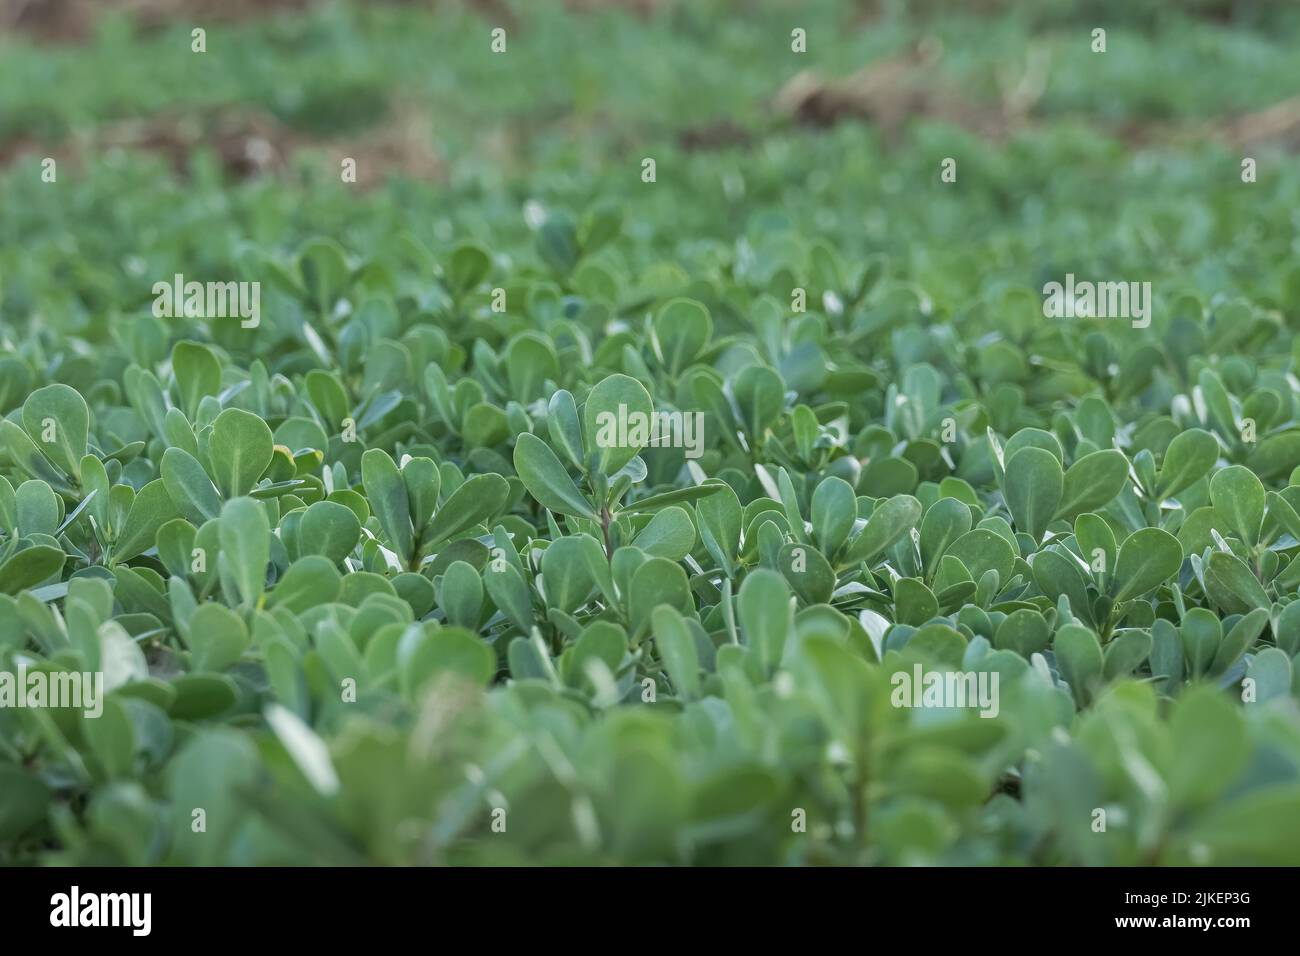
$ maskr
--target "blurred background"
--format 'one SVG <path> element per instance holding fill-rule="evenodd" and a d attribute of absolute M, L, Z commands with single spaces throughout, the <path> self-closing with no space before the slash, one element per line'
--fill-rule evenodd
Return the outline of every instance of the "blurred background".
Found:
<path fill-rule="evenodd" d="M 1291 274 L 1264 264 L 1293 232 L 1300 176 L 1288 173 L 1300 141 L 1300 3 L 1264 0 L 526 0 L 0 0 L 0 331 L 38 351 L 51 325 L 89 345 L 123 328 L 114 318 L 149 309 L 149 278 L 181 271 L 257 279 L 320 234 L 396 276 L 389 286 L 424 293 L 411 247 L 439 255 L 466 238 L 487 244 L 507 270 L 521 264 L 548 209 L 577 214 L 599 201 L 620 205 L 626 225 L 617 254 L 632 275 L 664 260 L 732 266 L 766 283 L 801 236 L 825 239 L 853 262 L 883 254 L 941 313 L 962 307 L 997 277 L 1033 287 L 1072 268 L 1114 272 L 1159 248 L 1159 268 L 1205 294 L 1287 298 Z M 51 361 L 70 384 L 93 384 L 94 361 L 57 354 Z M 953 193 L 937 176 L 943 157 L 960 157 L 964 188 Z M 1247 154 L 1266 172 L 1243 204 L 1239 165 Z M 292 347 L 291 321 L 256 339 L 263 355 L 274 333 Z M 643 158 L 656 158 L 660 189 L 644 188 Z M 58 189 L 41 179 L 45 158 L 56 160 Z M 356 161 L 356 183 L 341 183 L 346 159 Z M 491 50 L 496 29 L 504 31 L 505 52 Z"/>
<path fill-rule="evenodd" d="M 203 152 L 230 178 L 265 173 L 308 175 L 299 157 L 324 152 L 356 157 L 363 186 L 393 174 L 448 182 L 491 166 L 502 174 L 539 165 L 558 152 L 573 163 L 596 163 L 668 142 L 692 150 L 741 149 L 790 124 L 866 123 L 892 143 L 910 119 L 952 124 L 998 141 L 1041 123 L 1075 122 L 1134 147 L 1191 136 L 1229 143 L 1300 142 L 1300 60 L 1295 55 L 1300 3 L 1265 0 L 661 0 L 0 0 L 0 167 L 35 154 L 84 163 L 117 148 L 156 154 L 181 173 Z M 490 30 L 506 29 L 507 53 L 490 53 Z M 791 30 L 806 30 L 807 54 L 791 55 Z M 1092 51 L 1091 30 L 1106 29 L 1105 60 Z M 206 30 L 206 54 L 192 53 L 191 30 Z"/>

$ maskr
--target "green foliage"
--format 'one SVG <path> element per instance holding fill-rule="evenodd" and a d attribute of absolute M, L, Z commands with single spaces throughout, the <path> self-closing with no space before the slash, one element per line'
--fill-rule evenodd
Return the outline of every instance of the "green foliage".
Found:
<path fill-rule="evenodd" d="M 1300 579 L 1300 351 L 1293 345 L 1300 274 L 1288 263 L 1300 174 L 1284 167 L 1244 189 L 1226 152 L 1133 162 L 1115 144 L 1055 123 L 996 148 L 942 124 L 918 128 L 919 147 L 893 154 L 858 125 L 812 134 L 760 127 L 761 149 L 694 152 L 656 141 L 660 181 L 642 185 L 616 134 L 592 147 L 605 164 L 549 140 L 528 145 L 537 169 L 468 171 L 438 189 L 412 180 L 345 197 L 336 182 L 222 181 L 198 160 L 184 186 L 135 157 L 42 191 L 5 174 L 0 345 L 0 672 L 102 672 L 103 710 L 0 707 L 0 862 L 65 864 L 496 863 L 765 864 L 1300 864 Z M 612 47 L 565 106 L 586 121 L 635 29 L 662 31 L 676 72 L 704 69 L 700 82 L 737 115 L 773 91 L 749 50 L 787 13 L 761 5 L 714 58 L 663 24 L 610 15 Z M 1037 278 L 1124 267 L 1159 286 L 1151 325 L 1044 318 Z M 199 270 L 263 283 L 263 322 L 151 315 L 143 279 Z M 304 47 L 363 28 L 426 68 L 401 12 L 337 5 L 311 15 Z M 897 681 L 917 669 L 998 680 L 997 708 L 912 706 Z M 656 72 L 630 100 L 648 125 L 699 116 L 709 99 Z M 296 94 L 273 97 L 236 69 L 212 78 L 306 126 L 331 123 Z M 960 199 L 925 192 L 936 156 L 963 154 Z M 510 57 L 492 88 L 520 90 L 519 111 L 550 105 Z M 893 21 L 827 56 L 846 69 L 903 29 Z M 1093 102 L 1067 75 L 1047 95 L 1048 112 Z M 0 76 L 43 75 L 25 48 Z M 57 129 L 76 117 L 63 96 L 45 103 Z M 1175 83 L 1156 99 L 1173 116 L 1188 109 Z M 116 53 L 108 30 L 87 53 L 92 66 Z M 1190 66 L 1181 82 L 1234 101 Z M 808 21 L 834 35 L 835 11 L 816 4 Z M 468 102 L 448 104 L 451 126 L 480 118 Z M 1095 207 L 1101 174 L 1126 203 Z M 1076 209 L 1070 224 L 1040 222 L 1043 208 Z M 77 80 L 92 113 L 111 95 Z M 358 66 L 361 93 L 392 77 Z M 665 421 L 668 441 L 624 422 Z M 1293 56 L 1266 63 L 1279 79 L 1294 75 Z M 40 109 L 0 111 L 19 130 Z M 457 11 L 448 30 L 483 26 Z M 1128 89 L 1114 113 L 1138 110 Z"/>

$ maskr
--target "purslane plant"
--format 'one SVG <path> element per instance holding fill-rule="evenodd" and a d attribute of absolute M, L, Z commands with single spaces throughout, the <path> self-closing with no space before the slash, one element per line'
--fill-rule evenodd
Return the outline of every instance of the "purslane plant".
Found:
<path fill-rule="evenodd" d="M 1296 490 L 1235 463 L 1210 414 L 1191 427 L 1120 430 L 1112 408 L 1089 396 L 1048 423 L 999 434 L 983 411 L 921 363 L 888 387 L 905 415 L 856 429 L 853 402 L 795 389 L 757 352 L 722 364 L 707 306 L 673 297 L 652 314 L 642 354 L 626 339 L 615 373 L 562 368 L 556 330 L 520 333 L 495 356 L 476 344 L 475 365 L 503 364 L 517 396 L 446 369 L 453 339 L 439 322 L 415 313 L 389 327 L 414 344 L 428 331 L 442 359 L 417 377 L 406 344 L 389 372 L 318 368 L 282 375 L 232 367 L 216 347 L 183 339 L 164 364 L 124 366 L 122 383 L 92 403 L 60 382 L 37 388 L 2 423 L 0 589 L 7 665 L 31 673 L 104 672 L 102 716 L 61 708 L 5 709 L 6 841 L 20 855 L 56 838 L 62 857 L 133 862 L 354 861 L 358 849 L 378 860 L 879 861 L 1011 862 L 1015 841 L 1038 835 L 1033 862 L 1286 861 L 1285 847 L 1251 835 L 1255 813 L 1279 822 L 1300 791 L 1284 778 L 1251 780 L 1251 751 L 1289 753 L 1300 623 L 1295 607 Z M 895 677 L 917 668 L 998 676 L 997 714 L 899 707 Z M 705 415 L 700 457 L 600 423 L 657 412 L 651 394 L 680 396 L 686 411 Z M 367 795 L 382 779 L 406 794 L 401 811 L 428 822 L 417 841 Z M 388 750 L 443 712 L 433 751 Z M 1133 815 L 1098 841 L 1094 823 L 1109 810 Z M 424 779 L 444 781 L 422 798 L 413 789 Z"/>
<path fill-rule="evenodd" d="M 1300 856 L 1300 399 L 1289 262 L 1296 175 L 1284 169 L 1245 190 L 1219 181 L 1238 158 L 1213 154 L 1172 171 L 1113 160 L 1109 147 L 1049 128 L 962 166 L 960 204 L 897 185 L 934 180 L 929 154 L 973 156 L 965 134 L 930 127 L 879 176 L 873 134 L 851 126 L 809 136 L 775 133 L 751 153 L 659 150 L 659 182 L 629 193 L 627 169 L 574 173 L 563 153 L 515 193 L 485 175 L 440 192 L 409 183 L 362 197 L 275 180 L 232 187 L 195 175 L 182 191 L 145 163 L 90 170 L 36 199 L 4 180 L 0 352 L 0 863 L 1297 864 Z M 1038 275 L 1115 271 L 1119 262 L 1156 288 L 1151 326 L 1045 316 Z M 150 313 L 151 284 L 197 268 L 261 286 L 261 322 Z M 1097 210 L 1095 175 L 1062 160 L 1082 151 L 1125 193 L 1119 208 Z M 64 233 L 73 210 L 82 253 L 70 269 Z M 1068 230 L 1034 208 L 1081 209 Z M 75 686 L 81 706 L 51 706 Z"/>

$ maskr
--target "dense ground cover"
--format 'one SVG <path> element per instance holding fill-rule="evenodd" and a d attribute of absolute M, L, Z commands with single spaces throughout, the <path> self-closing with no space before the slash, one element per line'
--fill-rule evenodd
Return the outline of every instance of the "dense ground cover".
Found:
<path fill-rule="evenodd" d="M 142 34 L 115 17 L 75 49 L 7 39 L 0 79 L 0 156 L 0 499 L 0 672 L 102 672 L 103 709 L 0 707 L 0 861 L 55 863 L 690 863 L 1243 864 L 1300 862 L 1300 449 L 1295 222 L 1300 176 L 1281 143 L 1248 143 L 1230 118 L 1266 108 L 1295 81 L 1294 16 L 1261 4 L 1235 26 L 1148 6 L 1044 4 L 994 20 L 941 10 L 928 19 L 827 4 L 746 11 L 689 3 L 649 17 L 536 9 L 509 22 L 507 53 L 490 53 L 491 12 L 327 5 L 303 15 L 222 24 L 193 55 L 187 21 Z M 810 131 L 774 103 L 800 69 L 838 77 L 925 37 L 944 41 L 938 81 L 997 105 L 999 136 L 935 106 L 898 136 L 853 118 Z M 1045 317 L 1042 288 L 1064 278 L 1151 283 L 1151 322 Z M 257 320 L 155 314 L 156 286 L 184 279 L 260 283 Z M 996 708 L 900 706 L 895 676 L 915 669 L 997 678 Z M 602 433 L 620 409 L 703 415 L 698 448 L 646 447 L 645 436 Z M 266 134 L 281 161 L 259 176 L 203 142 L 232 112 L 245 139 Z M 1022 109 L 1007 108 L 1004 71 L 1045 46 L 1053 58 L 1046 87 Z M 419 153 L 420 177 L 388 151 L 394 120 L 431 114 L 433 150 Z M 397 169 L 382 186 L 340 181 L 344 157 Z M 1105 55 L 1088 49 L 1097 22 L 1111 23 Z M 808 30 L 809 54 L 790 53 L 791 28 Z M 57 181 L 41 182 L 43 156 L 58 157 Z M 207 117 L 192 141 L 177 117 Z"/>

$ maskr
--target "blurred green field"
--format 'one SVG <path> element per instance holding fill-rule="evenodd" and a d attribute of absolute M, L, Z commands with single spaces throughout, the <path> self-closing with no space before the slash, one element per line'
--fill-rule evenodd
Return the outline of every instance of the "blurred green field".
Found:
<path fill-rule="evenodd" d="M 997 100 L 1021 79 L 1033 57 L 1045 59 L 1043 86 L 1032 113 L 1045 121 L 1077 118 L 1106 130 L 1128 121 L 1207 119 L 1266 107 L 1300 90 L 1300 68 L 1292 56 L 1300 11 L 1285 3 L 1225 4 L 1243 23 L 1235 29 L 1197 11 L 1215 4 L 1049 2 L 1017 4 L 830 2 L 593 3 L 583 11 L 545 0 L 538 3 L 309 3 L 305 11 L 202 21 L 203 4 L 161 4 L 176 9 L 141 32 L 131 3 L 96 5 L 83 40 L 54 44 L 14 30 L 0 40 L 0 140 L 29 137 L 48 144 L 109 123 L 169 112 L 177 116 L 229 107 L 263 112 L 291 129 L 314 135 L 355 136 L 406 109 L 430 120 L 438 147 L 451 167 L 505 159 L 536 160 L 559 148 L 597 159 L 632 146 L 649 148 L 691 129 L 722 121 L 758 134 L 776 123 L 764 104 L 800 69 L 839 77 L 929 38 L 942 44 L 943 56 L 928 81 L 954 85 L 978 100 Z M 489 30 L 499 26 L 508 30 L 509 54 L 488 56 Z M 1091 28 L 1106 25 L 1109 50 L 1099 59 L 1086 42 Z M 806 29 L 810 51 L 801 58 L 790 53 L 790 29 Z M 190 53 L 189 30 L 207 24 L 208 53 Z"/>
<path fill-rule="evenodd" d="M 989 217 L 1006 221 L 1011 246 L 1083 253 L 1099 266 L 1123 260 L 1164 217 L 1194 249 L 1217 237 L 1209 283 L 1224 282 L 1222 257 L 1240 282 L 1265 266 L 1247 250 L 1295 195 L 1289 175 L 1263 176 L 1259 218 L 1243 223 L 1217 200 L 1244 148 L 1276 169 L 1300 139 L 1289 97 L 1300 88 L 1300 66 L 1292 54 L 1300 13 L 1287 4 L 1234 4 L 1242 26 L 1225 30 L 1214 5 L 1047 3 L 991 5 L 816 2 L 595 4 L 579 11 L 561 4 L 306 4 L 307 9 L 213 21 L 205 54 L 192 54 L 186 4 L 169 4 L 143 28 L 131 3 L 86 19 L 80 40 L 59 42 L 12 30 L 0 40 L 0 172 L 6 285 L 2 308 L 13 318 L 36 296 L 63 300 L 74 317 L 106 289 L 134 284 L 125 260 L 167 272 L 177 258 L 228 267 L 236 245 L 247 241 L 288 251 L 313 231 L 329 232 L 359 249 L 403 226 L 435 248 L 461 236 L 525 235 L 520 209 L 525 200 L 577 209 L 602 196 L 630 204 L 630 237 L 657 243 L 730 238 L 768 217 L 816 230 L 854 254 L 877 251 L 935 259 L 935 282 L 961 285 L 943 259 L 964 256 L 960 241 L 989 234 Z M 801 73 L 835 85 L 863 70 L 876 87 L 835 129 L 807 124 L 823 118 L 789 100 Z M 929 171 L 943 156 L 956 155 L 982 188 L 950 203 Z M 672 190 L 638 190 L 637 170 L 643 156 L 657 157 Z M 44 155 L 64 163 L 61 190 L 34 188 Z M 363 194 L 336 188 L 341 157 L 357 158 Z M 1127 198 L 1113 226 L 1088 207 L 1115 189 Z M 668 215 L 680 225 L 678 236 L 653 235 L 646 223 Z M 1091 53 L 1089 32 L 1103 16 L 1109 50 Z M 508 53 L 489 53 L 490 29 L 506 23 Z M 810 53 L 790 53 L 790 29 L 807 30 Z M 238 230 L 210 229 L 230 210 L 241 210 Z M 25 279 L 31 271 L 77 277 L 69 283 Z M 907 60 L 920 43 L 934 60 L 918 67 Z M 915 247 L 921 237 L 944 240 L 941 249 Z M 1192 192 L 1205 212 L 1182 202 Z"/>

